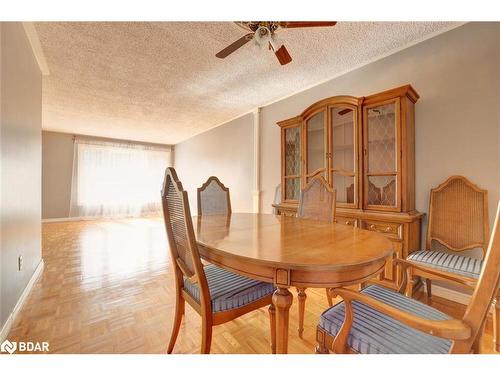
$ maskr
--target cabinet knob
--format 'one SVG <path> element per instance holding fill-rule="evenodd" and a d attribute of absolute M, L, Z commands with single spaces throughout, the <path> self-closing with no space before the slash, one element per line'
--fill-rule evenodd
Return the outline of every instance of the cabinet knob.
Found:
<path fill-rule="evenodd" d="M 376 228 L 377 227 L 373 224 L 371 224 L 369 228 L 372 230 L 375 230 Z"/>
<path fill-rule="evenodd" d="M 389 226 L 387 227 L 386 227 L 385 231 L 388 232 L 389 232 L 393 229 Z"/>
<path fill-rule="evenodd" d="M 346 225 L 350 225 L 353 223 L 350 221 L 346 221 L 345 223 Z"/>

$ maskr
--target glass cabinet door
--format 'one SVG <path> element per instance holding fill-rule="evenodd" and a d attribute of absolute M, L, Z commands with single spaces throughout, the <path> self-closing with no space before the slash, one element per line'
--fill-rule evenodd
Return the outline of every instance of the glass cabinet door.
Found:
<path fill-rule="evenodd" d="M 357 152 L 356 121 L 356 110 L 345 106 L 336 106 L 330 108 L 330 138 L 331 151 L 330 180 L 333 186 L 336 190 L 336 201 L 342 205 L 351 206 L 357 204 L 357 181 L 356 177 L 357 169 L 356 156 Z"/>
<path fill-rule="evenodd" d="M 366 172 L 365 201 L 368 206 L 384 206 L 393 208 L 398 207 L 398 188 L 398 144 L 397 140 L 398 132 L 398 101 L 394 101 L 387 103 L 367 108 L 365 114 L 366 118 L 365 141 L 366 163 Z"/>
<path fill-rule="evenodd" d="M 306 120 L 306 135 L 307 139 L 306 146 L 306 182 L 308 182 L 310 178 L 319 174 L 326 178 L 325 172 L 327 159 L 326 160 L 325 112 L 319 112 Z"/>
<path fill-rule="evenodd" d="M 300 160 L 301 162 L 300 147 L 301 144 L 300 139 L 300 125 L 283 129 L 283 140 L 284 147 L 283 151 L 284 155 L 284 187 L 282 192 L 284 201 L 298 201 L 300 193 Z"/>

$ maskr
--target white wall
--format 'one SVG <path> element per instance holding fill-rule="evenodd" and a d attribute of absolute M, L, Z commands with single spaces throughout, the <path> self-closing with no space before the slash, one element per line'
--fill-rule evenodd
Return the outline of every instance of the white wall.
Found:
<path fill-rule="evenodd" d="M 22 24 L 18 22 L 0 23 L 1 47 L 1 112 L 0 122 L 1 140 L 0 144 L 1 156 L 1 194 L 0 198 L 1 216 L 0 230 L 2 235 L 0 243 L 1 293 L 0 329 L 7 320 L 41 260 L 41 102 L 41 73 Z M 22 270 L 18 271 L 18 255 L 23 255 L 24 265 Z"/>
<path fill-rule="evenodd" d="M 175 146 L 175 167 L 184 188 L 188 193 L 192 215 L 197 213 L 196 191 L 210 176 L 215 175 L 230 189 L 232 212 L 252 212 L 253 172 L 253 114 L 248 114 L 209 131 L 196 136 Z"/>
<path fill-rule="evenodd" d="M 323 98 L 338 95 L 364 96 L 409 83 L 417 90 L 421 97 L 416 106 L 416 206 L 419 211 L 428 212 L 429 190 L 451 175 L 456 174 L 464 175 L 480 186 L 489 190 L 489 206 L 491 222 L 495 213 L 496 203 L 500 198 L 500 90 L 500 23 L 470 23 L 433 38 L 310 89 L 263 108 L 261 114 L 261 186 L 262 192 L 261 211 L 270 213 L 276 185 L 280 182 L 280 132 L 276 122 L 298 115 L 309 105 Z M 232 178 L 231 172 L 239 173 L 238 183 L 231 186 L 231 196 L 238 197 L 238 208 L 251 209 L 252 139 L 250 132 L 252 125 L 252 115 L 247 115 L 241 118 L 197 136 L 178 145 L 176 152 L 176 165 L 180 178 L 185 178 L 191 196 L 194 187 L 210 174 L 220 175 L 223 180 Z M 247 129 L 247 137 L 232 137 L 240 129 Z M 233 146 L 223 146 L 227 142 Z M 422 235 L 426 235 L 424 225 Z"/>

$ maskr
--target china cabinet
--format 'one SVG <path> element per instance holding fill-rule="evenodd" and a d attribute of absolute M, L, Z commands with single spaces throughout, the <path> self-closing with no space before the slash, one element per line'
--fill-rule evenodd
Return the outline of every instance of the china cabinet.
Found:
<path fill-rule="evenodd" d="M 282 201 L 274 206 L 281 215 L 295 215 L 301 190 L 313 176 L 322 175 L 337 192 L 336 222 L 382 233 L 394 243 L 395 257 L 405 259 L 408 254 L 420 248 L 420 229 L 422 214 L 415 210 L 415 137 L 414 108 L 419 96 L 410 84 L 364 97 L 336 96 L 322 100 L 311 105 L 296 117 L 278 122 L 281 129 L 281 174 Z M 401 276 L 392 262 L 387 262 L 384 273 L 380 277 L 380 282 L 394 287 L 400 280 Z"/>

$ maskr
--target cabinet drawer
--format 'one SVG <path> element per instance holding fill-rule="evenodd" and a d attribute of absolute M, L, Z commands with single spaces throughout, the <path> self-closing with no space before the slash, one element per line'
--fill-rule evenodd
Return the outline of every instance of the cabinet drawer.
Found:
<path fill-rule="evenodd" d="M 367 221 L 363 220 L 362 224 L 362 228 L 365 229 L 376 232 L 381 233 L 393 238 L 402 238 L 402 226 L 401 224 L 385 222 L 373 221 L 369 220 Z"/>
<path fill-rule="evenodd" d="M 343 224 L 352 226 L 357 227 L 357 219 L 353 218 L 344 217 L 340 216 L 336 216 L 335 219 L 335 223 Z"/>

